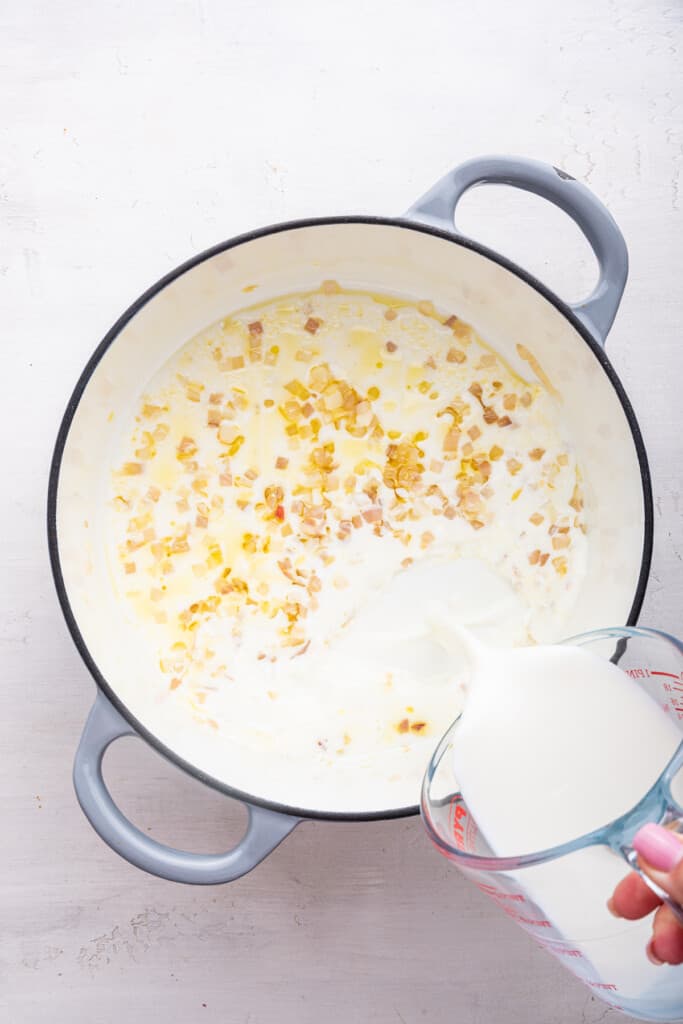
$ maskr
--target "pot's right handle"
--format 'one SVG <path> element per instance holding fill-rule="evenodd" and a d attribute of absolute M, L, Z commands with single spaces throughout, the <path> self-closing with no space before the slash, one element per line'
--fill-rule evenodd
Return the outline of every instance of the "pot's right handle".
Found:
<path fill-rule="evenodd" d="M 550 165 L 529 159 L 507 156 L 489 156 L 473 159 L 460 165 L 440 180 L 409 209 L 406 217 L 452 232 L 454 228 L 454 214 L 459 200 L 470 187 L 485 183 L 506 184 L 543 197 L 566 212 L 575 222 L 589 242 L 599 264 L 599 280 L 592 294 L 586 300 L 570 307 L 599 343 L 603 345 L 616 315 L 628 276 L 628 254 L 623 235 L 608 210 L 586 187 L 564 172 Z"/>
<path fill-rule="evenodd" d="M 176 850 L 156 841 L 141 831 L 127 819 L 113 801 L 102 776 L 102 758 L 110 743 L 121 736 L 138 734 L 99 692 L 85 726 L 74 762 L 73 781 L 81 808 L 95 830 L 114 851 L 138 868 L 171 881 L 199 884 L 217 884 L 235 880 L 254 868 L 294 829 L 302 819 L 246 803 L 249 814 L 247 831 L 239 843 L 229 852 L 222 854 L 198 854 Z"/>

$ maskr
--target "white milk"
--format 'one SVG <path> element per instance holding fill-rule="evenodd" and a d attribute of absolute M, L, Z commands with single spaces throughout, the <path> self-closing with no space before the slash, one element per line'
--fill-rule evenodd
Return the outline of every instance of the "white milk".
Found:
<path fill-rule="evenodd" d="M 576 838 L 605 824 L 632 808 L 654 783 L 682 740 L 677 727 L 622 670 L 588 651 L 568 646 L 545 646 L 493 652 L 464 637 L 474 665 L 471 688 L 453 748 L 454 770 L 468 808 L 497 856 L 510 856 L 539 851 Z M 614 887 L 629 869 L 623 860 L 605 847 L 590 847 L 564 858 L 513 874 L 515 879 L 559 931 L 579 947 L 605 983 L 615 985 L 623 999 L 643 997 L 651 986 L 673 985 L 672 992 L 680 991 L 683 968 L 654 968 L 643 953 L 651 923 L 624 923 L 624 930 L 615 936 L 615 921 L 604 906 Z M 443 639 L 445 622 L 435 627 Z"/>

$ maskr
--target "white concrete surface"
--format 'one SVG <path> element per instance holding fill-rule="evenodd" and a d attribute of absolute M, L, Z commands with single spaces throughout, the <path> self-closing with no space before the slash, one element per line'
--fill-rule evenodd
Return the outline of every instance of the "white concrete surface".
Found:
<path fill-rule="evenodd" d="M 106 849 L 81 816 L 70 785 L 71 758 L 95 689 L 66 634 L 47 566 L 44 515 L 47 466 L 65 399 L 96 342 L 140 290 L 192 253 L 254 225 L 307 215 L 346 212 L 399 213 L 451 164 L 488 150 L 519 153 L 551 161 L 588 183 L 605 200 L 628 237 L 632 278 L 608 348 L 636 407 L 648 443 L 656 498 L 656 554 L 642 621 L 682 633 L 683 567 L 681 414 L 683 266 L 683 11 L 676 0 L 466 2 L 462 0 L 289 1 L 123 0 L 116 2 L 0 3 L 0 403 L 3 479 L 0 513 L 0 649 L 2 689 L 2 889 L 0 923 L 0 1009 L 7 1024 L 110 1024 L 156 1019 L 171 1024 L 346 1024 L 351 1021 L 385 1024 L 612 1024 L 618 1020 L 431 851 L 418 820 L 359 825 L 305 824 L 255 873 L 231 886 L 198 890 L 168 884 L 137 872 Z M 121 741 L 108 758 L 108 775 L 126 810 L 155 836 L 196 849 L 221 850 L 241 827 L 241 809 L 174 771 L 136 741 Z M 542 203 L 483 188 L 464 203 L 461 227 L 517 258 L 570 298 L 582 294 L 593 270 L 577 231 Z"/>

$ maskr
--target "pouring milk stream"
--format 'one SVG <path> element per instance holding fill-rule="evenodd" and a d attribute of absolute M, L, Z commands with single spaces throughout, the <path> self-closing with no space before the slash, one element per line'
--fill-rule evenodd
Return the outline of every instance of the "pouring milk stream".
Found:
<path fill-rule="evenodd" d="M 497 857 L 516 856 L 546 850 L 601 828 L 634 807 L 654 784 L 682 741 L 677 725 L 615 664 L 579 647 L 564 645 L 493 648 L 482 640 L 510 645 L 529 642 L 525 613 L 512 590 L 482 563 L 469 560 L 458 563 L 416 566 L 395 579 L 379 601 L 362 613 L 347 637 L 353 652 L 360 637 L 393 635 L 394 642 L 418 652 L 423 685 L 463 676 L 463 668 L 469 663 L 466 701 L 452 750 L 454 773 L 470 812 Z M 656 967 L 646 960 L 643 933 L 626 923 L 623 932 L 615 935 L 615 922 L 605 906 L 610 894 L 629 869 L 623 857 L 603 845 L 590 847 L 514 874 L 519 885 L 561 934 L 570 938 L 598 973 L 627 998 L 641 999 L 653 986 L 672 985 L 672 995 L 680 992 L 682 968 Z"/>

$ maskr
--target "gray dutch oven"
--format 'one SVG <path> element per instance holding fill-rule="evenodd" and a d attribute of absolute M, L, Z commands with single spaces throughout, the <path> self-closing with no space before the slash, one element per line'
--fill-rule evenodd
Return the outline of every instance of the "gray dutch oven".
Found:
<path fill-rule="evenodd" d="M 395 806 L 374 797 L 371 769 L 345 792 L 321 783 L 314 799 L 304 793 L 294 769 L 275 761 L 264 769 L 262 752 L 227 746 L 219 755 L 190 742 L 181 722 L 160 716 L 144 699 L 144 686 L 131 684 L 138 669 L 107 574 L 101 532 L 112 428 L 110 410 L 129 410 L 154 372 L 187 339 L 243 303 L 243 286 L 257 279 L 263 299 L 318 287 L 326 277 L 378 292 L 431 298 L 437 307 L 453 310 L 514 363 L 515 342 L 523 338 L 561 392 L 562 414 L 570 428 L 584 476 L 589 552 L 585 582 L 564 635 L 579 634 L 608 622 L 634 624 L 644 596 L 652 545 L 651 488 L 645 451 L 633 410 L 603 349 L 627 279 L 628 259 L 623 237 L 608 211 L 585 187 L 552 166 L 511 157 L 488 157 L 467 162 L 445 176 L 400 218 L 354 216 L 305 220 L 267 227 L 233 239 L 196 256 L 154 285 L 123 314 L 95 351 L 76 385 L 59 431 L 51 469 L 48 506 L 49 551 L 59 599 L 71 634 L 99 689 L 75 758 L 74 784 L 83 811 L 104 842 L 132 864 L 171 881 L 210 884 L 231 881 L 253 869 L 304 819 L 370 820 L 418 813 L 419 786 L 400 792 Z M 221 855 L 197 855 L 164 846 L 136 828 L 115 805 L 102 778 L 102 757 L 110 742 L 124 735 L 138 735 L 185 771 L 247 805 L 248 830 L 233 850 Z M 504 183 L 541 196 L 568 213 L 589 241 L 600 265 L 598 285 L 584 302 L 569 306 L 518 266 L 455 231 L 453 213 L 466 190 L 482 183 Z"/>

